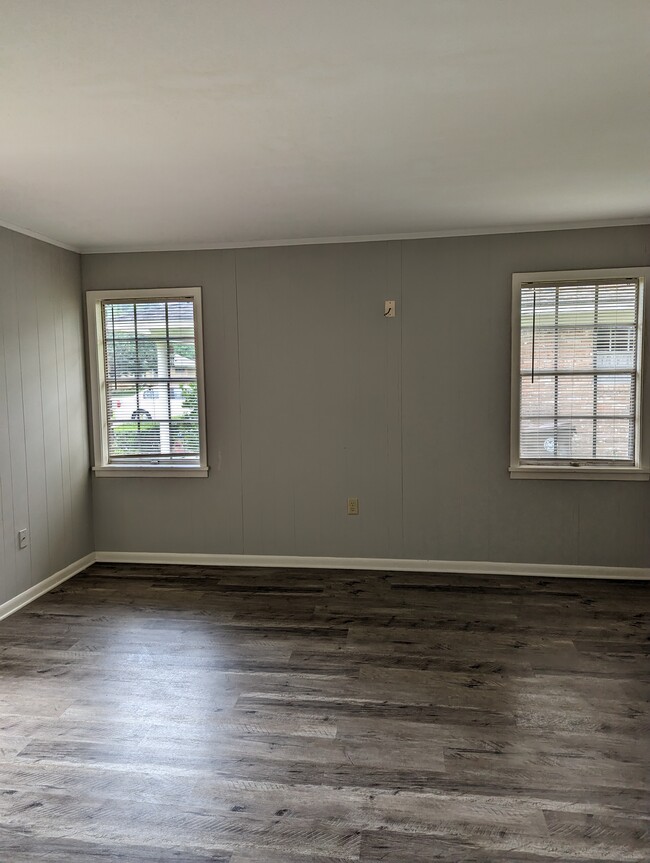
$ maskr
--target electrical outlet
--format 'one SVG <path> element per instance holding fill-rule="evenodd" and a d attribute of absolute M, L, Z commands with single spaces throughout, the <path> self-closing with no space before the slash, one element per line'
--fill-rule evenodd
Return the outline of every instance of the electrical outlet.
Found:
<path fill-rule="evenodd" d="M 359 515 L 359 498 L 348 498 L 347 505 L 347 515 Z"/>
<path fill-rule="evenodd" d="M 395 317 L 396 313 L 396 304 L 395 300 L 385 300 L 384 307 L 384 317 Z"/>
<path fill-rule="evenodd" d="M 19 549 L 23 549 L 27 548 L 28 544 L 28 533 L 27 529 L 23 529 L 18 531 L 18 545 Z"/>

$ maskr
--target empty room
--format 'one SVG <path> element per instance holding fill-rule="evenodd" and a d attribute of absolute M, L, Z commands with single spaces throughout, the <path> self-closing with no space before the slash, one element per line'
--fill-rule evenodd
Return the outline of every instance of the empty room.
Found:
<path fill-rule="evenodd" d="M 650 0 L 0 0 L 0 863 L 646 863 L 650 858 L 650 179 Z"/>

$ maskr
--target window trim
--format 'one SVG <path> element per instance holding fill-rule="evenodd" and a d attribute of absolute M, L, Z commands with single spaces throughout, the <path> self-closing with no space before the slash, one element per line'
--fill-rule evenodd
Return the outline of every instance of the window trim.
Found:
<path fill-rule="evenodd" d="M 511 423 L 509 475 L 511 479 L 586 480 L 650 480 L 650 471 L 643 446 L 642 436 L 645 432 L 642 426 L 643 408 L 643 376 L 646 334 L 647 330 L 645 294 L 650 285 L 650 267 L 626 267 L 618 268 L 514 273 L 512 277 L 511 360 Z M 610 277 L 634 278 L 639 280 L 639 305 L 637 325 L 637 353 L 635 417 L 635 458 L 633 467 L 628 464 L 618 465 L 612 461 L 597 465 L 590 463 L 579 465 L 520 463 L 520 373 L 521 291 L 523 284 L 528 282 L 575 281 L 594 279 L 605 279 Z"/>
<path fill-rule="evenodd" d="M 102 291 L 90 291 L 86 292 L 87 316 L 87 325 L 94 460 L 92 470 L 96 477 L 208 477 L 204 374 L 202 308 L 201 300 L 202 294 L 201 287 L 179 287 L 177 288 L 125 289 Z M 173 299 L 179 297 L 192 297 L 194 304 L 194 327 L 199 425 L 199 441 L 200 449 L 199 464 L 195 466 L 181 465 L 177 466 L 134 463 L 132 467 L 124 464 L 109 464 L 108 459 L 107 420 L 105 390 L 103 329 L 101 319 L 101 301 L 120 299 L 126 301 L 135 301 L 148 298 Z"/>

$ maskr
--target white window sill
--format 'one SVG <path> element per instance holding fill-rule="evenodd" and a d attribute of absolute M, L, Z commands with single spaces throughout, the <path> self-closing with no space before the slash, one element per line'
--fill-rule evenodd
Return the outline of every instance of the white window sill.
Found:
<path fill-rule="evenodd" d="M 639 468 L 619 468 L 610 466 L 600 467 L 589 465 L 582 467 L 571 467 L 531 465 L 509 467 L 511 479 L 576 480 L 642 481 L 650 480 L 650 470 Z"/>
<path fill-rule="evenodd" d="M 164 477 L 203 478 L 209 475 L 209 467 L 190 467 L 156 466 L 136 465 L 130 467 L 119 465 L 106 465 L 108 466 L 92 467 L 93 472 L 96 477 Z"/>

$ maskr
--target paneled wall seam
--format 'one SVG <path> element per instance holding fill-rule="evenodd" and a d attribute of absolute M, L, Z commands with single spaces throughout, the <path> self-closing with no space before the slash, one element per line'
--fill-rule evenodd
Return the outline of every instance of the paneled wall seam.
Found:
<path fill-rule="evenodd" d="M 32 474 L 32 466 L 28 461 L 26 433 L 25 398 L 25 382 L 23 374 L 23 349 L 25 340 L 24 327 L 21 322 L 25 307 L 25 302 L 19 302 L 17 280 L 14 287 L 17 316 L 18 342 L 18 361 L 20 382 L 21 410 L 25 459 L 25 473 L 27 485 L 27 499 L 26 526 L 30 536 L 33 520 L 31 516 L 32 504 L 32 496 L 30 492 L 34 488 L 30 478 Z M 25 551 L 27 551 L 28 565 L 30 576 L 30 585 L 33 580 L 34 575 L 33 571 L 32 548 L 30 543 Z"/>
<path fill-rule="evenodd" d="M 235 250 L 234 257 L 234 272 L 235 306 L 237 345 L 237 362 L 238 390 L 239 396 L 238 400 L 239 422 L 240 432 L 242 427 L 241 379 L 241 351 L 240 347 L 241 343 L 239 301 L 238 261 L 239 253 Z M 244 485 L 242 481 L 240 493 L 241 523 L 241 546 L 242 554 L 246 552 L 246 537 L 245 504 Z M 239 458 L 240 456 L 240 477 L 243 476 L 244 465 L 243 436 L 240 441 Z"/>
<path fill-rule="evenodd" d="M 36 312 L 36 336 L 39 376 L 40 409 L 41 425 L 42 429 L 45 430 L 45 424 L 43 382 L 42 370 L 43 366 L 43 360 L 41 346 L 41 329 L 39 307 L 37 298 L 35 298 Z M 45 440 L 43 440 L 44 455 L 43 457 L 45 500 L 47 516 L 47 549 L 48 571 L 52 566 L 52 560 L 51 533 L 49 513 L 49 504 L 50 496 L 48 488 L 48 472 L 45 466 Z"/>
<path fill-rule="evenodd" d="M 400 421 L 400 480 L 401 498 L 400 502 L 401 520 L 401 535 L 400 540 L 401 554 L 405 554 L 405 533 L 404 514 L 405 510 L 404 493 L 404 400 L 403 396 L 404 390 L 404 318 L 406 306 L 406 295 L 404 275 L 404 241 L 400 241 L 400 302 L 398 311 L 399 323 L 399 336 L 400 340 L 399 351 L 400 364 L 399 379 L 399 395 L 400 403 L 399 407 Z"/>

